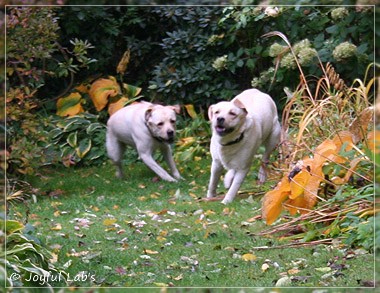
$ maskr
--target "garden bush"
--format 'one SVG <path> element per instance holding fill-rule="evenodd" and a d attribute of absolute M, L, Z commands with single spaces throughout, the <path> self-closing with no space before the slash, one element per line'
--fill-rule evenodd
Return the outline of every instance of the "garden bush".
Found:
<path fill-rule="evenodd" d="M 253 86 L 269 93 L 275 99 L 281 111 L 286 99 L 284 88 L 294 91 L 300 80 L 294 59 L 285 43 L 280 39 L 262 37 L 268 33 L 276 30 L 284 33 L 291 43 L 306 77 L 322 74 L 318 61 L 331 63 L 344 81 L 349 85 L 357 76 L 363 76 L 366 68 L 373 59 L 373 7 L 297 6 L 264 7 L 260 6 L 185 6 L 121 7 L 101 6 L 88 7 L 71 6 L 67 7 L 12 7 L 7 10 L 8 21 L 7 74 L 9 81 L 9 94 L 8 144 L 13 165 L 24 164 L 22 168 L 15 166 L 10 170 L 36 169 L 25 160 L 20 158 L 21 151 L 15 142 L 20 141 L 22 136 L 35 147 L 37 141 L 46 141 L 46 133 L 38 131 L 47 127 L 32 125 L 56 112 L 56 101 L 72 91 L 74 87 L 115 73 L 119 61 L 127 51 L 131 55 L 122 73 L 118 72 L 118 82 L 142 87 L 143 99 L 168 104 L 193 104 L 197 112 L 205 113 L 208 106 L 220 100 L 229 99 L 242 90 Z M 99 113 L 105 123 L 107 114 Z"/>

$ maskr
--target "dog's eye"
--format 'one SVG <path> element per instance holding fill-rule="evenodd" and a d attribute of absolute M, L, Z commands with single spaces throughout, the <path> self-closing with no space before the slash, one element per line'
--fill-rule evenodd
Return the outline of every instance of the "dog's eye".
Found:
<path fill-rule="evenodd" d="M 221 112 L 218 110 L 213 113 L 215 114 L 219 114 Z"/>
<path fill-rule="evenodd" d="M 160 127 L 164 125 L 164 122 L 160 122 L 156 125 Z"/>
<path fill-rule="evenodd" d="M 229 112 L 230 115 L 234 117 L 238 115 L 237 114 L 233 112 Z"/>
<path fill-rule="evenodd" d="M 170 120 L 171 123 L 174 124 L 176 123 L 176 120 Z"/>

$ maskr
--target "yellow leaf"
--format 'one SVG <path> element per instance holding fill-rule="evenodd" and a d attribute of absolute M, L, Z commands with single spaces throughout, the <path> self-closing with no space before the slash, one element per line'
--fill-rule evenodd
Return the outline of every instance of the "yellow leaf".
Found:
<path fill-rule="evenodd" d="M 254 255 L 250 253 L 248 253 L 243 255 L 242 254 L 242 259 L 245 261 L 253 261 L 257 259 L 258 258 Z"/>
<path fill-rule="evenodd" d="M 299 273 L 299 270 L 297 269 L 290 269 L 289 271 L 288 269 L 288 274 L 291 275 L 293 275 Z"/>
<path fill-rule="evenodd" d="M 123 108 L 126 104 L 128 102 L 128 98 L 123 96 L 124 97 L 122 97 L 116 101 L 109 104 L 108 108 L 108 112 L 110 116 L 111 116 L 119 110 Z"/>
<path fill-rule="evenodd" d="M 100 111 L 105 108 L 107 104 L 110 97 L 114 97 L 119 94 L 121 93 L 121 91 L 120 87 L 115 78 L 111 76 L 107 79 L 102 78 L 95 81 L 91 86 L 89 93 L 90 97 L 94 104 L 97 111 Z"/>
<path fill-rule="evenodd" d="M 55 226 L 50 229 L 50 230 L 54 231 L 58 231 L 62 229 L 62 225 L 58 223 L 55 225 Z"/>
<path fill-rule="evenodd" d="M 76 85 L 75 90 L 76 90 L 81 93 L 88 93 L 90 85 L 89 87 L 89 84 L 81 84 L 77 86 Z"/>
<path fill-rule="evenodd" d="M 130 60 L 130 49 L 129 49 L 125 51 L 122 58 L 119 63 L 117 67 L 117 73 L 122 74 L 124 74 L 126 70 L 128 64 Z"/>
<path fill-rule="evenodd" d="M 314 164 L 316 167 L 321 166 L 324 164 L 327 159 L 331 154 L 335 154 L 337 151 L 337 147 L 334 141 L 328 139 L 323 142 L 315 149 L 314 154 Z"/>
<path fill-rule="evenodd" d="M 60 210 L 59 212 L 58 210 L 54 212 L 53 215 L 56 217 L 60 216 Z"/>
<path fill-rule="evenodd" d="M 307 189 L 306 191 L 305 189 L 304 195 L 306 203 L 306 208 L 309 209 L 310 209 L 315 206 L 315 205 L 317 201 L 317 196 L 321 181 L 322 181 L 322 169 L 320 172 L 320 176 L 311 176 L 311 177 L 308 182 Z"/>
<path fill-rule="evenodd" d="M 179 276 L 172 278 L 177 281 L 184 279 L 183 278 L 183 274 L 180 274 Z"/>
<path fill-rule="evenodd" d="M 161 231 L 160 231 L 159 235 L 163 237 L 167 236 L 168 232 L 167 230 L 163 230 Z"/>
<path fill-rule="evenodd" d="M 369 149 L 374 153 L 379 154 L 380 152 L 380 131 L 378 130 L 373 130 L 368 134 L 367 139 L 367 141 Z M 375 148 L 376 146 L 376 150 Z"/>
<path fill-rule="evenodd" d="M 85 111 L 84 110 L 81 104 L 82 98 L 81 94 L 77 92 L 75 92 L 65 97 L 59 98 L 57 102 L 57 115 L 62 116 L 73 116 Z"/>
<path fill-rule="evenodd" d="M 204 214 L 207 216 L 214 214 L 215 214 L 215 212 L 211 210 L 207 210 Z"/>
<path fill-rule="evenodd" d="M 147 249 L 144 249 L 144 253 L 147 254 L 157 254 L 160 252 L 151 250 Z"/>
<path fill-rule="evenodd" d="M 298 211 L 302 212 L 302 208 L 305 208 L 307 204 L 307 203 L 304 196 L 303 195 L 294 199 L 290 199 L 285 202 L 284 207 L 289 211 L 290 215 L 294 216 Z"/>
<path fill-rule="evenodd" d="M 290 194 L 290 184 L 288 179 L 288 175 L 284 176 L 275 189 L 266 193 L 262 200 L 262 219 L 266 220 L 266 224 L 269 225 L 273 223 L 277 218 L 280 214 L 282 210 L 282 203 L 287 199 Z"/>
<path fill-rule="evenodd" d="M 166 241 L 166 238 L 162 236 L 158 236 L 156 237 L 157 241 L 162 242 Z"/>
<path fill-rule="evenodd" d="M 303 170 L 297 174 L 292 178 L 291 179 L 290 185 L 291 193 L 289 196 L 290 199 L 294 199 L 304 193 L 305 187 L 308 183 L 309 180 L 311 176 L 309 172 L 305 170 Z"/>
<path fill-rule="evenodd" d="M 195 112 L 194 105 L 192 104 L 189 104 L 185 105 L 186 110 L 190 117 L 193 119 L 197 118 L 197 113 Z"/>
<path fill-rule="evenodd" d="M 103 222 L 103 225 L 108 226 L 110 226 L 117 222 L 117 219 L 109 218 L 107 220 L 106 218 Z"/>

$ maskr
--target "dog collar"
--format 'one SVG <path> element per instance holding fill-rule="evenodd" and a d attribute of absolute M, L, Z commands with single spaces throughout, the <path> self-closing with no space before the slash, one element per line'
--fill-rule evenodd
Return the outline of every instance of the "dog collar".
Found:
<path fill-rule="evenodd" d="M 223 146 L 228 146 L 236 144 L 240 142 L 244 137 L 244 132 L 242 132 L 240 136 L 235 140 L 229 142 L 225 144 L 220 144 Z"/>

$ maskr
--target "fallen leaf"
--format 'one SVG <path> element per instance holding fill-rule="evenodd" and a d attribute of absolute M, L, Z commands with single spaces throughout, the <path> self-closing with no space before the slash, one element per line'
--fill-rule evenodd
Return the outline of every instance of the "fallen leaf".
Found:
<path fill-rule="evenodd" d="M 295 269 L 292 269 L 288 270 L 288 274 L 292 275 L 295 274 L 299 273 L 299 270 L 294 268 Z"/>
<path fill-rule="evenodd" d="M 266 271 L 270 268 L 269 264 L 265 263 L 264 263 L 261 268 L 261 269 L 264 273 Z"/>
<path fill-rule="evenodd" d="M 248 254 L 243 254 L 241 258 L 245 261 L 253 261 L 257 259 L 258 258 L 254 255 L 250 253 L 246 253 Z"/>
<path fill-rule="evenodd" d="M 157 254 L 160 252 L 151 250 L 147 249 L 144 249 L 144 253 L 147 254 Z"/>
<path fill-rule="evenodd" d="M 291 278 L 287 276 L 285 277 L 283 277 L 278 280 L 275 285 L 277 287 L 289 287 L 290 284 L 291 286 Z"/>
<path fill-rule="evenodd" d="M 103 225 L 106 226 L 110 226 L 117 222 L 117 219 L 111 218 L 107 218 L 109 219 L 105 219 L 103 222 Z"/>
<path fill-rule="evenodd" d="M 50 229 L 50 230 L 57 231 L 61 230 L 62 229 L 62 225 L 58 223 L 57 224 Z"/>

